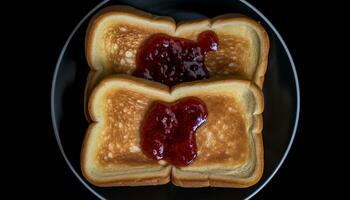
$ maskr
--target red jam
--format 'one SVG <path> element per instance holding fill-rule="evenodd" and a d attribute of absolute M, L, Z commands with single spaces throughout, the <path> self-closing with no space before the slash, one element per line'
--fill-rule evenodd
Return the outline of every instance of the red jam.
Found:
<path fill-rule="evenodd" d="M 198 37 L 197 42 L 187 39 L 172 37 L 165 34 L 156 34 L 151 36 L 144 44 L 137 54 L 136 63 L 137 67 L 133 74 L 135 76 L 163 83 L 171 87 L 176 84 L 183 82 L 187 82 L 209 78 L 209 74 L 204 64 L 204 56 L 207 51 L 216 51 L 218 48 L 218 36 L 212 31 L 204 31 Z"/>
<path fill-rule="evenodd" d="M 185 166 L 190 164 L 197 157 L 197 149 L 195 132 L 207 119 L 208 114 L 206 106 L 199 98 L 189 97 L 180 100 L 172 104 L 168 104 L 163 102 L 158 101 L 153 104 L 141 127 L 141 147 L 144 154 L 148 157 L 157 160 L 161 160 L 163 159 L 176 166 Z"/>

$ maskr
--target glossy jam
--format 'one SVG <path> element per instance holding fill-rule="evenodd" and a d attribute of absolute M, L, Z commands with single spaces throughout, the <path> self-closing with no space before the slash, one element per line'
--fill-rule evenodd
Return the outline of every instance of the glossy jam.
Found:
<path fill-rule="evenodd" d="M 197 39 L 197 42 L 187 39 L 171 37 L 165 34 L 157 34 L 153 35 L 146 41 L 138 52 L 136 62 L 137 67 L 133 74 L 135 76 L 163 83 L 171 87 L 176 84 L 183 82 L 187 82 L 209 78 L 209 74 L 204 64 L 204 57 L 206 52 L 211 51 L 216 51 L 218 48 L 218 36 L 212 31 L 205 31 L 200 34 Z"/>
<path fill-rule="evenodd" d="M 144 154 L 148 157 L 157 160 L 161 160 L 163 159 L 176 166 L 185 166 L 193 162 L 197 155 L 197 149 L 195 132 L 207 119 L 208 114 L 206 106 L 199 98 L 189 97 L 180 100 L 172 104 L 168 104 L 160 101 L 155 102 L 149 111 L 141 127 L 141 147 Z"/>

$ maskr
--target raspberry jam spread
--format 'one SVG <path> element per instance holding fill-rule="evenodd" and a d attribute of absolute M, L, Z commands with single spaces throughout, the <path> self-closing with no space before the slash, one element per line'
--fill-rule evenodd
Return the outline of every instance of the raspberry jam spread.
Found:
<path fill-rule="evenodd" d="M 187 39 L 172 37 L 165 34 L 156 34 L 151 36 L 143 45 L 137 53 L 136 65 L 137 67 L 133 74 L 135 76 L 163 83 L 171 87 L 172 86 L 179 83 L 200 80 L 205 78 L 209 78 L 209 74 L 204 64 L 204 56 L 207 51 L 216 51 L 218 48 L 218 36 L 212 31 L 205 31 L 200 34 L 197 39 L 197 42 Z"/>
<path fill-rule="evenodd" d="M 156 101 L 151 107 L 140 129 L 141 137 L 141 147 L 144 154 L 148 157 L 157 160 L 161 160 L 163 159 L 176 166 L 185 166 L 190 164 L 197 156 L 197 149 L 195 132 L 202 124 L 206 122 L 208 114 L 206 106 L 200 99 L 192 97 L 189 97 L 179 100 L 174 103 L 170 104 L 164 102 Z"/>

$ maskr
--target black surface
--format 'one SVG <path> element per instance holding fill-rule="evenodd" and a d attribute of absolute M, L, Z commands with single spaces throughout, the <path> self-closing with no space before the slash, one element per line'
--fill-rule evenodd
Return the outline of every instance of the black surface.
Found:
<path fill-rule="evenodd" d="M 255 196 L 255 199 L 288 198 L 312 197 L 315 193 L 326 192 L 331 186 L 322 183 L 331 175 L 323 172 L 318 166 L 322 162 L 318 150 L 323 147 L 324 141 L 318 138 L 323 136 L 323 130 L 327 133 L 328 129 L 320 130 L 314 128 L 320 123 L 312 123 L 314 119 L 311 113 L 315 113 L 320 104 L 311 100 L 313 96 L 318 94 L 322 90 L 308 78 L 318 75 L 311 68 L 323 70 L 328 63 L 312 62 L 327 54 L 314 54 L 318 49 L 323 47 L 318 42 L 319 37 L 313 33 L 321 29 L 317 20 L 316 10 L 309 5 L 300 6 L 293 1 L 249 1 L 254 5 L 272 22 L 285 40 L 293 56 L 298 73 L 301 87 L 301 116 L 297 136 L 289 155 L 280 170 L 265 188 Z M 46 134 L 38 134 L 41 142 L 40 147 L 33 147 L 39 150 L 39 155 L 45 156 L 45 167 L 38 172 L 41 176 L 36 176 L 39 183 L 31 193 L 44 197 L 48 197 L 39 190 L 45 190 L 48 194 L 53 195 L 57 198 L 66 199 L 72 196 L 84 199 L 96 199 L 87 189 L 86 190 L 71 172 L 61 156 L 54 137 L 48 109 L 47 113 L 48 119 L 44 122 L 48 123 Z M 44 55 L 45 66 L 42 70 L 47 70 L 47 81 L 51 81 L 54 67 L 60 51 L 64 43 L 71 31 L 87 12 L 96 5 L 97 1 L 91 1 L 80 4 L 73 4 L 69 1 L 64 0 L 51 5 L 47 5 L 38 11 L 51 23 L 45 23 L 45 29 L 40 26 L 41 34 L 46 36 L 40 39 L 44 42 Z M 49 96 L 50 84 L 47 84 L 46 106 L 49 110 Z M 77 151 L 73 149 L 68 151 Z"/>

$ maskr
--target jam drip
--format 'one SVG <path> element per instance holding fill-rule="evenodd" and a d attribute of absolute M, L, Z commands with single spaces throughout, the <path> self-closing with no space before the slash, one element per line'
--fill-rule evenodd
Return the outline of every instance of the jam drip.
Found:
<path fill-rule="evenodd" d="M 209 77 L 208 71 L 204 64 L 204 56 L 207 51 L 216 51 L 218 47 L 218 36 L 212 31 L 205 31 L 200 34 L 197 39 L 197 42 L 187 39 L 172 37 L 165 34 L 154 34 L 146 41 L 138 52 L 136 62 L 137 67 L 133 74 L 135 76 L 159 82 L 167 85 L 171 87 L 172 86 L 179 83 L 204 79 Z"/>
<path fill-rule="evenodd" d="M 144 154 L 148 157 L 157 160 L 161 160 L 163 159 L 176 166 L 185 166 L 190 164 L 197 157 L 197 149 L 195 132 L 207 119 L 208 114 L 206 106 L 199 98 L 189 97 L 180 100 L 170 105 L 166 103 L 158 101 L 153 104 L 141 127 L 141 147 Z"/>

